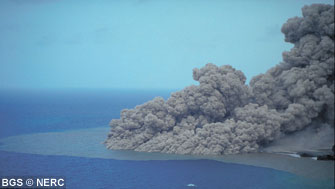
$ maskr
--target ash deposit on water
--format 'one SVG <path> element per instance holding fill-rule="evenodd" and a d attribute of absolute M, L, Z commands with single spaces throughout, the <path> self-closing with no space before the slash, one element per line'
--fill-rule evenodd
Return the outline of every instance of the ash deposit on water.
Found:
<path fill-rule="evenodd" d="M 315 133 L 316 136 L 325 129 L 331 132 L 330 137 L 334 136 L 334 7 L 330 5 L 315 4 L 301 8 L 303 17 L 290 18 L 283 26 L 281 30 L 285 36 L 285 41 L 295 45 L 289 52 L 283 52 L 283 61 L 265 73 L 252 78 L 249 85 L 245 84 L 246 78 L 242 72 L 229 65 L 219 66 L 208 64 L 202 68 L 193 70 L 193 78 L 200 84 L 190 86 L 172 94 L 167 100 L 158 97 L 133 109 L 122 110 L 120 119 L 115 119 L 110 122 L 111 129 L 105 144 L 108 149 L 123 149 L 140 151 L 185 154 L 218 155 L 260 151 L 263 147 L 268 146 L 283 138 L 296 135 L 301 132 Z M 330 148 L 335 144 L 333 139 L 321 137 L 314 137 L 312 143 L 319 144 L 321 139 L 327 141 L 326 146 Z"/>

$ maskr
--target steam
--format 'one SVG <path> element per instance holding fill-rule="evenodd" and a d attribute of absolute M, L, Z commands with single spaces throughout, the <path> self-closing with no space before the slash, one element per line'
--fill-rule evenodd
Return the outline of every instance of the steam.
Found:
<path fill-rule="evenodd" d="M 111 130 L 105 143 L 108 149 L 127 149 L 140 151 L 186 154 L 211 154 L 216 155 L 258 151 L 263 146 L 288 135 L 294 134 L 309 127 L 321 127 L 326 124 L 331 126 L 331 130 L 334 130 L 334 7 L 330 5 L 314 4 L 314 5 L 302 7 L 303 17 L 290 18 L 282 27 L 282 31 L 285 35 L 285 41 L 293 43 L 294 47 L 288 52 L 283 52 L 283 62 L 272 68 L 265 73 L 257 76 L 252 79 L 249 86 L 245 84 L 246 78 L 243 73 L 228 65 L 220 66 L 209 64 L 202 68 L 193 70 L 193 78 L 200 84 L 190 86 L 178 92 L 172 94 L 168 100 L 158 97 L 144 104 L 137 106 L 133 109 L 122 110 L 120 119 L 111 120 Z"/>

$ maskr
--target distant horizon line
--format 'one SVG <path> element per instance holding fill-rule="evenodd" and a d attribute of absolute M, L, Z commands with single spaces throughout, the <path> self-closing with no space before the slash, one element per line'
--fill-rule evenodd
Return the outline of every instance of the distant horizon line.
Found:
<path fill-rule="evenodd" d="M 177 91 L 181 90 L 186 87 L 180 88 L 101 88 L 77 87 L 72 87 L 54 88 L 18 88 L 11 88 L 3 87 L 5 88 L 0 88 L 0 91 L 64 91 L 79 90 L 77 91 L 83 90 L 87 90 L 92 91 L 96 90 L 111 91 L 135 91 L 133 90 L 140 91 Z"/>

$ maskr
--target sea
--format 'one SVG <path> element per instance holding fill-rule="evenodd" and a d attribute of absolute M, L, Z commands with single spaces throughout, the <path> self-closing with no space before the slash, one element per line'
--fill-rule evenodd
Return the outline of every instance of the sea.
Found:
<path fill-rule="evenodd" d="M 302 162 L 302 160 L 292 159 L 282 159 L 278 156 L 271 156 L 272 161 L 278 162 L 277 166 L 256 166 L 247 162 L 250 156 L 244 156 L 243 160 L 237 162 L 231 161 L 219 161 L 214 158 L 187 156 L 168 154 L 107 150 L 102 143 L 107 136 L 109 129 L 108 125 L 111 119 L 116 119 L 120 117 L 120 111 L 125 108 L 132 108 L 158 96 L 167 99 L 174 90 L 78 90 L 16 90 L 0 91 L 0 178 L 25 176 L 30 177 L 56 176 L 66 178 L 66 188 L 149 188 L 166 189 L 183 188 L 207 188 L 211 189 L 232 188 L 281 188 L 334 188 L 334 176 L 310 177 L 288 169 L 281 169 L 282 162 Z M 321 166 L 331 166 L 334 164 L 324 163 Z M 253 156 L 253 160 L 260 158 L 265 156 Z M 308 164 L 313 160 L 304 160 Z M 287 165 L 291 167 L 298 163 Z"/>

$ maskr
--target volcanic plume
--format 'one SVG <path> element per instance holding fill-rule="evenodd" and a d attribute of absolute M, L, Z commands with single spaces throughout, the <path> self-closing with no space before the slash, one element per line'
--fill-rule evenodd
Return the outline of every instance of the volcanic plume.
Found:
<path fill-rule="evenodd" d="M 115 119 L 110 122 L 111 130 L 105 143 L 108 149 L 125 149 L 139 151 L 185 154 L 211 154 L 216 155 L 258 151 L 262 147 L 284 136 L 291 135 L 307 129 L 313 129 L 316 133 L 319 127 L 326 125 L 334 131 L 334 7 L 330 5 L 314 4 L 302 8 L 303 17 L 295 17 L 290 19 L 283 25 L 281 30 L 285 36 L 285 41 L 295 45 L 289 52 L 283 52 L 283 61 L 263 74 L 256 76 L 251 80 L 249 85 L 245 84 L 246 78 L 243 73 L 229 65 L 219 66 L 208 64 L 202 68 L 193 70 L 193 78 L 200 84 L 190 86 L 172 94 L 167 100 L 158 97 L 144 104 L 137 106 L 133 109 L 122 110 L 120 119 Z"/>

